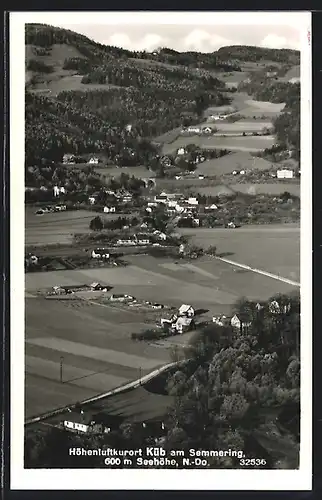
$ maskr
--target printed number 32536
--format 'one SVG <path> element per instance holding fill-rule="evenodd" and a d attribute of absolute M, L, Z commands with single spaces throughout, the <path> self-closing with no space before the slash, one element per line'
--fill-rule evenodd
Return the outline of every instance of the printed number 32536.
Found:
<path fill-rule="evenodd" d="M 266 465 L 266 460 L 264 459 L 246 458 L 248 459 L 241 459 L 240 462 L 240 466 L 262 466 Z"/>

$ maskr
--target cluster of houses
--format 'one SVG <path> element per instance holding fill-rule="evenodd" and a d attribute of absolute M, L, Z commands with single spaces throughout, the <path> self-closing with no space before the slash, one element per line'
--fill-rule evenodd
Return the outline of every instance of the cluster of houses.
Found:
<path fill-rule="evenodd" d="M 51 206 L 47 206 L 37 209 L 35 213 L 38 215 L 42 215 L 46 213 L 58 212 L 65 211 L 67 210 L 67 206 L 63 204 L 57 204 L 59 205 Z"/>
<path fill-rule="evenodd" d="M 103 213 L 115 213 L 117 205 L 120 203 L 129 203 L 132 201 L 133 197 L 132 193 L 124 189 L 121 189 L 117 191 L 114 191 L 106 189 L 105 192 L 106 195 L 110 196 L 113 201 L 110 204 L 103 207 Z M 98 203 L 101 193 L 99 192 L 95 192 L 89 196 L 88 200 L 89 204 L 94 205 Z"/>
<path fill-rule="evenodd" d="M 110 433 L 110 432 L 119 430 L 120 424 L 124 419 L 118 415 L 112 415 L 108 412 L 105 413 L 104 410 L 100 410 L 99 413 L 91 411 L 84 406 L 78 409 L 74 408 L 68 408 L 63 420 L 60 422 L 60 426 L 66 430 L 76 434 L 83 434 L 90 435 L 97 434 L 101 435 Z M 165 423 L 163 421 L 164 416 L 160 418 L 147 419 L 143 417 L 133 423 L 137 429 L 141 428 L 150 431 L 155 437 L 155 444 L 161 444 L 163 441 L 162 437 L 164 434 L 166 427 Z"/>
<path fill-rule="evenodd" d="M 275 171 L 270 171 L 268 175 L 273 178 L 282 179 L 291 179 L 295 178 L 295 174 L 293 169 L 279 169 Z M 236 176 L 241 175 L 241 176 L 245 175 L 249 175 L 253 173 L 253 170 L 249 169 L 242 169 L 240 170 L 233 170 L 232 175 Z M 257 175 L 257 170 L 255 174 Z"/>
<path fill-rule="evenodd" d="M 252 325 L 252 320 L 251 315 L 245 312 L 246 313 L 237 313 L 232 316 L 218 315 L 220 316 L 214 316 L 212 320 L 216 325 L 223 327 L 231 326 L 235 330 L 242 333 L 246 333 L 248 328 Z M 284 304 L 280 304 L 277 300 L 272 300 L 268 305 L 268 312 L 273 315 L 276 315 L 282 313 L 287 314 L 291 309 L 291 303 Z M 255 312 L 259 313 L 264 310 L 265 306 L 259 302 L 255 306 Z"/>
<path fill-rule="evenodd" d="M 184 195 L 177 193 L 169 193 L 163 192 L 159 195 L 155 195 L 153 202 L 148 202 L 148 206 L 147 208 L 151 207 L 155 207 L 160 204 L 165 205 L 169 214 L 182 213 L 189 211 L 194 207 L 198 207 L 199 203 L 198 199 L 195 197 L 185 197 Z"/>
<path fill-rule="evenodd" d="M 216 131 L 213 127 L 207 126 L 191 126 L 184 128 L 181 130 L 181 134 L 203 134 L 208 135 L 213 133 Z"/>
<path fill-rule="evenodd" d="M 90 285 L 59 285 L 53 286 L 50 292 L 49 291 L 49 295 L 66 295 L 73 294 L 79 292 L 88 292 L 101 291 L 106 292 L 111 289 L 111 287 L 107 285 L 103 285 L 97 282 L 94 282 Z"/>
<path fill-rule="evenodd" d="M 177 313 L 173 314 L 170 319 L 163 318 L 161 319 L 160 326 L 163 328 L 168 328 L 171 333 L 176 333 L 180 334 L 190 330 L 194 324 L 194 320 L 195 312 L 192 306 L 187 304 L 182 304 Z"/>
<path fill-rule="evenodd" d="M 71 165 L 76 163 L 76 156 L 72 154 L 64 154 L 62 159 L 62 163 L 65 165 Z M 88 158 L 87 163 L 91 165 L 98 165 L 100 161 L 98 157 L 96 156 L 90 156 L 92 157 Z"/>

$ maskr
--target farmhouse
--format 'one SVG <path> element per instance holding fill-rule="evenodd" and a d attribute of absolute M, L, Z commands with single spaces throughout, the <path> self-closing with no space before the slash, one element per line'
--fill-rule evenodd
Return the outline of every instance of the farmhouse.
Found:
<path fill-rule="evenodd" d="M 148 245 L 151 243 L 150 239 L 150 235 L 145 233 L 139 233 L 136 235 L 134 235 L 134 237 L 138 245 Z"/>
<path fill-rule="evenodd" d="M 75 164 L 75 156 L 72 154 L 64 154 L 63 159 L 63 164 Z"/>
<path fill-rule="evenodd" d="M 185 148 L 182 147 L 177 150 L 177 155 L 182 155 L 186 154 L 186 152 Z"/>
<path fill-rule="evenodd" d="M 246 316 L 239 314 L 235 314 L 231 319 L 231 321 L 230 322 L 232 327 L 242 332 L 250 326 L 251 326 L 251 322 Z"/>
<path fill-rule="evenodd" d="M 198 201 L 196 197 L 190 197 L 186 200 L 189 205 L 198 205 L 199 202 Z"/>
<path fill-rule="evenodd" d="M 205 210 L 207 211 L 211 211 L 219 209 L 217 208 L 219 207 L 215 204 L 213 204 L 211 205 L 205 206 Z"/>
<path fill-rule="evenodd" d="M 53 188 L 53 193 L 54 197 L 60 196 L 60 194 L 66 194 L 66 192 L 65 187 L 61 187 L 55 186 Z"/>
<path fill-rule="evenodd" d="M 130 237 L 128 238 L 121 238 L 117 240 L 117 245 L 122 245 L 120 246 L 127 245 L 125 246 L 130 245 L 136 246 L 136 239 L 132 238 L 134 237 Z"/>
<path fill-rule="evenodd" d="M 158 230 L 155 230 L 153 233 L 153 235 L 159 240 L 163 240 L 164 242 L 167 238 L 167 235 L 164 233 Z"/>
<path fill-rule="evenodd" d="M 105 213 L 115 213 L 116 211 L 116 207 L 114 206 L 104 206 L 103 211 Z"/>
<path fill-rule="evenodd" d="M 90 286 L 91 290 L 94 291 L 107 291 L 107 289 L 108 287 L 97 282 L 93 282 Z"/>
<path fill-rule="evenodd" d="M 92 258 L 103 259 L 109 259 L 110 255 L 110 253 L 108 249 L 102 248 L 95 248 L 97 249 L 93 249 L 91 253 Z"/>
<path fill-rule="evenodd" d="M 54 211 L 66 211 L 67 207 L 66 205 L 58 204 L 60 205 L 56 205 L 54 208 Z"/>
<path fill-rule="evenodd" d="M 281 169 L 282 170 L 277 170 L 277 178 L 280 179 L 290 179 L 294 177 L 294 173 L 293 170 Z"/>
<path fill-rule="evenodd" d="M 96 157 L 94 156 L 90 158 L 88 162 L 89 164 L 93 164 L 97 165 L 99 163 L 99 159 Z"/>
<path fill-rule="evenodd" d="M 211 127 L 207 126 L 205 127 L 203 127 L 202 130 L 203 133 L 209 134 L 213 132 L 213 129 Z"/>
<path fill-rule="evenodd" d="M 110 296 L 110 300 L 113 302 L 118 302 L 131 301 L 135 300 L 133 296 L 125 294 L 113 294 Z"/>
<path fill-rule="evenodd" d="M 108 427 L 106 427 L 99 423 L 96 423 L 92 416 L 85 417 L 83 411 L 81 412 L 74 411 L 69 413 L 68 420 L 67 419 L 62 422 L 63 427 L 67 430 L 72 432 L 85 434 L 96 433 L 108 433 L 111 429 Z"/>
<path fill-rule="evenodd" d="M 191 305 L 183 304 L 182 304 L 179 309 L 178 312 L 180 316 L 194 317 L 195 313 L 195 312 L 192 306 Z"/>
<path fill-rule="evenodd" d="M 100 193 L 98 192 L 93 193 L 90 197 L 89 195 L 88 202 L 91 204 L 96 204 Z"/>
<path fill-rule="evenodd" d="M 220 315 L 222 316 L 214 316 L 212 319 L 213 323 L 217 324 L 216 325 L 224 327 L 225 326 L 229 326 L 231 323 L 231 318 L 228 317 L 224 315 Z"/>
<path fill-rule="evenodd" d="M 72 294 L 76 292 L 85 291 L 89 290 L 90 287 L 89 286 L 84 284 L 85 285 L 70 285 L 58 286 L 54 286 L 53 285 L 52 290 L 54 294 L 59 294 L 63 293 L 68 294 Z"/>
<path fill-rule="evenodd" d="M 289 303 L 283 305 L 283 306 L 279 304 L 277 300 L 274 300 L 270 302 L 269 307 L 269 312 L 272 314 L 278 314 L 282 312 L 285 313 L 289 312 L 291 309 L 291 304 Z"/>
<path fill-rule="evenodd" d="M 199 134 L 201 132 L 201 128 L 199 127 L 195 127 L 191 126 L 189 127 L 185 129 L 184 128 L 182 132 L 194 133 Z"/>

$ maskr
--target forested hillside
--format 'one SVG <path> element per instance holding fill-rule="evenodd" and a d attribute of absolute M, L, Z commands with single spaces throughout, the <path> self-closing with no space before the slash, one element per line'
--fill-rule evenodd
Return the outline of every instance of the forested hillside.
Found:
<path fill-rule="evenodd" d="M 130 51 L 97 43 L 82 35 L 67 30 L 45 25 L 32 24 L 26 26 L 26 70 L 28 76 L 26 86 L 26 161 L 28 165 L 38 164 L 43 159 L 59 162 L 64 153 L 84 154 L 103 152 L 106 159 L 121 165 L 140 165 L 146 156 L 146 140 L 142 148 L 142 139 L 151 139 L 175 128 L 200 123 L 205 109 L 210 106 L 219 106 L 228 104 L 232 101 L 226 90 L 225 84 L 218 76 L 224 71 L 241 71 L 240 64 L 245 61 L 257 61 L 264 57 L 282 64 L 298 63 L 298 53 L 294 51 L 265 49 L 254 47 L 225 47 L 216 52 L 204 54 L 195 52 L 180 53 L 174 50 L 164 48 L 152 53 Z M 260 100 L 269 100 L 273 102 L 285 102 L 293 108 L 299 92 L 299 85 L 291 87 L 289 83 L 278 82 L 264 85 L 255 79 L 248 83 L 241 83 L 239 88 Z M 296 128 L 292 116 L 286 115 L 278 123 L 287 123 L 287 141 L 292 144 L 297 141 Z M 50 91 L 50 82 L 59 82 L 59 90 L 55 92 Z M 149 151 L 155 151 L 155 147 L 149 146 Z M 284 137 L 281 130 L 279 137 Z"/>

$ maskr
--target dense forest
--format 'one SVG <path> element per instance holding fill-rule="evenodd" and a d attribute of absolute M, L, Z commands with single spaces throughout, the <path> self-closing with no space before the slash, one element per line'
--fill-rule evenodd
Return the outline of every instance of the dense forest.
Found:
<path fill-rule="evenodd" d="M 189 91 L 180 92 L 151 88 L 141 89 L 131 87 L 127 88 L 112 88 L 108 90 L 76 91 L 61 92 L 55 99 L 26 92 L 26 163 L 31 165 L 43 158 L 60 161 L 64 153 L 84 154 L 83 153 L 105 152 L 107 157 L 121 165 L 140 165 L 146 157 L 146 148 L 152 151 L 154 147 L 141 139 L 159 135 L 175 127 L 197 123 L 203 110 L 210 104 L 220 105 L 229 102 L 221 93 L 212 91 L 200 93 Z M 131 125 L 130 132 L 125 129 L 127 124 Z"/>
<path fill-rule="evenodd" d="M 164 420 L 164 430 L 157 429 L 155 424 L 147 422 L 146 426 L 125 422 L 112 426 L 112 432 L 104 435 L 78 435 L 55 428 L 36 432 L 27 428 L 25 447 L 26 467 L 104 467 L 102 457 L 70 456 L 67 451 L 69 447 L 136 449 L 147 445 L 162 446 L 166 451 L 172 449 L 226 449 L 242 450 L 247 457 L 259 458 L 263 460 L 261 468 L 277 468 L 294 469 L 298 467 L 299 449 L 300 355 L 300 306 L 299 295 L 276 295 L 261 305 L 241 298 L 232 310 L 241 317 L 242 325 L 238 331 L 229 326 L 219 326 L 214 323 L 204 327 L 193 337 L 185 355 L 186 362 L 180 364 L 175 372 L 169 376 L 166 385 L 166 392 L 173 397 L 173 403 Z M 238 458 L 233 457 L 207 459 L 216 468 L 235 468 L 240 466 Z M 109 426 L 113 418 L 106 415 L 105 421 Z M 96 422 L 104 416 L 100 414 L 94 417 Z M 177 352 L 173 351 L 174 360 L 178 359 Z"/>
<path fill-rule="evenodd" d="M 228 46 L 222 47 L 217 51 L 218 57 L 230 58 L 242 61 L 258 62 L 264 59 L 278 63 L 289 63 L 293 65 L 300 65 L 300 52 L 296 50 L 286 49 L 274 49 L 262 47 L 244 46 L 235 45 L 233 46 Z"/>

